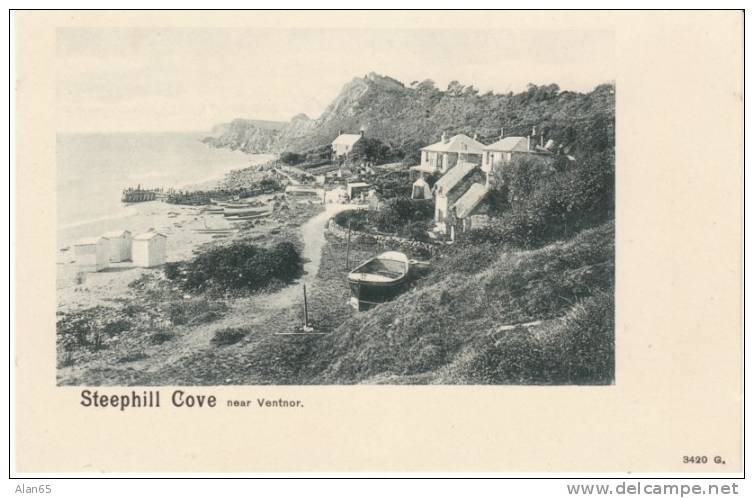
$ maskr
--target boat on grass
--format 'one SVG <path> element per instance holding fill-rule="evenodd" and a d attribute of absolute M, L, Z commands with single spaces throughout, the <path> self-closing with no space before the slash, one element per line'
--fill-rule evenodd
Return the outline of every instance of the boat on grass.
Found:
<path fill-rule="evenodd" d="M 350 303 L 353 308 L 361 312 L 374 306 L 391 300 L 404 291 L 410 285 L 411 261 L 403 252 L 389 251 L 380 254 L 366 261 L 348 273 L 348 280 L 351 293 Z"/>

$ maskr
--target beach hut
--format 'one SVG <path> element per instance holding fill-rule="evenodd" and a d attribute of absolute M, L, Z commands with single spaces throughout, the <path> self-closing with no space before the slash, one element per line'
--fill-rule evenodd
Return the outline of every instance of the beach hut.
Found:
<path fill-rule="evenodd" d="M 131 260 L 131 248 L 132 240 L 131 231 L 121 229 L 107 232 L 102 236 L 108 241 L 110 251 L 109 256 L 109 262 L 121 262 Z"/>
<path fill-rule="evenodd" d="M 132 249 L 132 261 L 137 266 L 148 268 L 161 265 L 166 262 L 166 258 L 167 246 L 166 248 L 167 237 L 159 232 L 147 232 L 133 236 Z"/>
<path fill-rule="evenodd" d="M 77 265 L 81 271 L 99 271 L 107 268 L 109 259 L 109 246 L 107 240 L 103 237 L 91 237 L 79 240 L 74 245 L 74 251 Z"/>

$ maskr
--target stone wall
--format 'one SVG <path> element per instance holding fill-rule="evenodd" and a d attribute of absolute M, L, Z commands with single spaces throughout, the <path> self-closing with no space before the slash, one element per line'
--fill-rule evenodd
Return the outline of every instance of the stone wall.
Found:
<path fill-rule="evenodd" d="M 411 249 L 425 251 L 432 255 L 438 244 L 415 241 L 401 237 L 396 236 L 375 234 L 351 230 L 351 241 L 364 241 L 368 240 L 385 245 L 396 245 L 405 250 Z M 339 238 L 345 240 L 348 236 L 348 229 L 341 226 L 337 223 L 334 218 L 330 218 L 327 225 L 330 233 Z"/>

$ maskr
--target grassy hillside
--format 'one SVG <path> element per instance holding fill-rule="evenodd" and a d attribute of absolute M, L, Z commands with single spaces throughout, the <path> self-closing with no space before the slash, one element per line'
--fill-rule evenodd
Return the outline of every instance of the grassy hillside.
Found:
<path fill-rule="evenodd" d="M 537 250 L 501 253 L 492 264 L 478 272 L 449 271 L 457 262 L 447 261 L 431 275 L 421 289 L 348 320 L 326 339 L 316 344 L 323 370 L 319 374 L 319 381 L 325 383 L 378 381 L 391 382 L 472 383 L 598 384 L 611 382 L 613 375 L 613 338 L 614 226 L 610 223 L 584 232 L 567 242 L 556 243 Z M 540 325 L 499 330 L 502 326 L 518 324 L 542 320 Z M 460 254 L 454 258 L 468 259 L 468 255 Z"/>

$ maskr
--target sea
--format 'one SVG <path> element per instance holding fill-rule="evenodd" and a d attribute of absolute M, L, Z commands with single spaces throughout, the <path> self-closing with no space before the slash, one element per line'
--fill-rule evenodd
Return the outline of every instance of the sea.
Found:
<path fill-rule="evenodd" d="M 74 236 L 87 235 L 87 227 L 115 226 L 119 220 L 139 215 L 138 205 L 121 203 L 121 192 L 125 187 L 160 188 L 212 188 L 231 170 L 243 168 L 269 160 L 272 156 L 263 154 L 253 155 L 227 149 L 217 149 L 200 142 L 208 133 L 168 133 L 57 134 L 56 156 L 57 188 L 57 221 L 59 245 L 69 243 Z"/>

